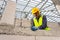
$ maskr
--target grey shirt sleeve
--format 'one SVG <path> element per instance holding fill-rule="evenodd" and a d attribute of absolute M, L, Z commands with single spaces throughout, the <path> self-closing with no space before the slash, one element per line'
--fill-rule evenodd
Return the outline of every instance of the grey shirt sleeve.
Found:
<path fill-rule="evenodd" d="M 43 23 L 40 27 L 40 29 L 43 29 L 47 27 L 47 19 L 45 15 L 43 17 Z"/>

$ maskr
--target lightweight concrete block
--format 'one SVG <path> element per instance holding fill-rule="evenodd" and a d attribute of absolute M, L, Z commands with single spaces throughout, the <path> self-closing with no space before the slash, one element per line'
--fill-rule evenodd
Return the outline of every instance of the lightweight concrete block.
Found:
<path fill-rule="evenodd" d="M 7 3 L 6 8 L 5 6 L 5 10 L 3 14 L 1 19 L 0 24 L 5 24 L 14 25 L 14 20 L 15 16 L 16 4 L 15 2 L 9 0 Z"/>
<path fill-rule="evenodd" d="M 26 19 L 22 19 L 22 26 L 25 27 L 31 27 L 31 21 Z"/>
<path fill-rule="evenodd" d="M 21 19 L 16 18 L 15 23 L 15 25 L 16 27 L 21 25 Z"/>

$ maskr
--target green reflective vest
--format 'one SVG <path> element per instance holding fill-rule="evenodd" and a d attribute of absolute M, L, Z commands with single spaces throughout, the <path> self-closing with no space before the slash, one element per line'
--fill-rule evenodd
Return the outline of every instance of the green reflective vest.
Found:
<path fill-rule="evenodd" d="M 35 18 L 33 18 L 33 21 L 36 28 L 40 27 L 42 25 L 43 17 L 42 15 L 37 22 L 37 19 Z"/>

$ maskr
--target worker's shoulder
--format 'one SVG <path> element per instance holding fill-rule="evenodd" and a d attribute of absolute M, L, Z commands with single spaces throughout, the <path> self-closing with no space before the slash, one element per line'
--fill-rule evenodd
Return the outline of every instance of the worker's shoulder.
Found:
<path fill-rule="evenodd" d="M 43 15 L 43 17 L 46 17 L 46 15 Z"/>
<path fill-rule="evenodd" d="M 43 19 L 46 19 L 46 15 L 43 15 Z"/>

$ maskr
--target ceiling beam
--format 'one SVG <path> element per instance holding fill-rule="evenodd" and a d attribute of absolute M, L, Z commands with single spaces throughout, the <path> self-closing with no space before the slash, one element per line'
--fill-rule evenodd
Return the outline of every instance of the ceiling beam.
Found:
<path fill-rule="evenodd" d="M 25 7 L 24 6 L 23 12 L 24 10 L 27 6 L 29 4 L 30 0 L 29 0 Z"/>

